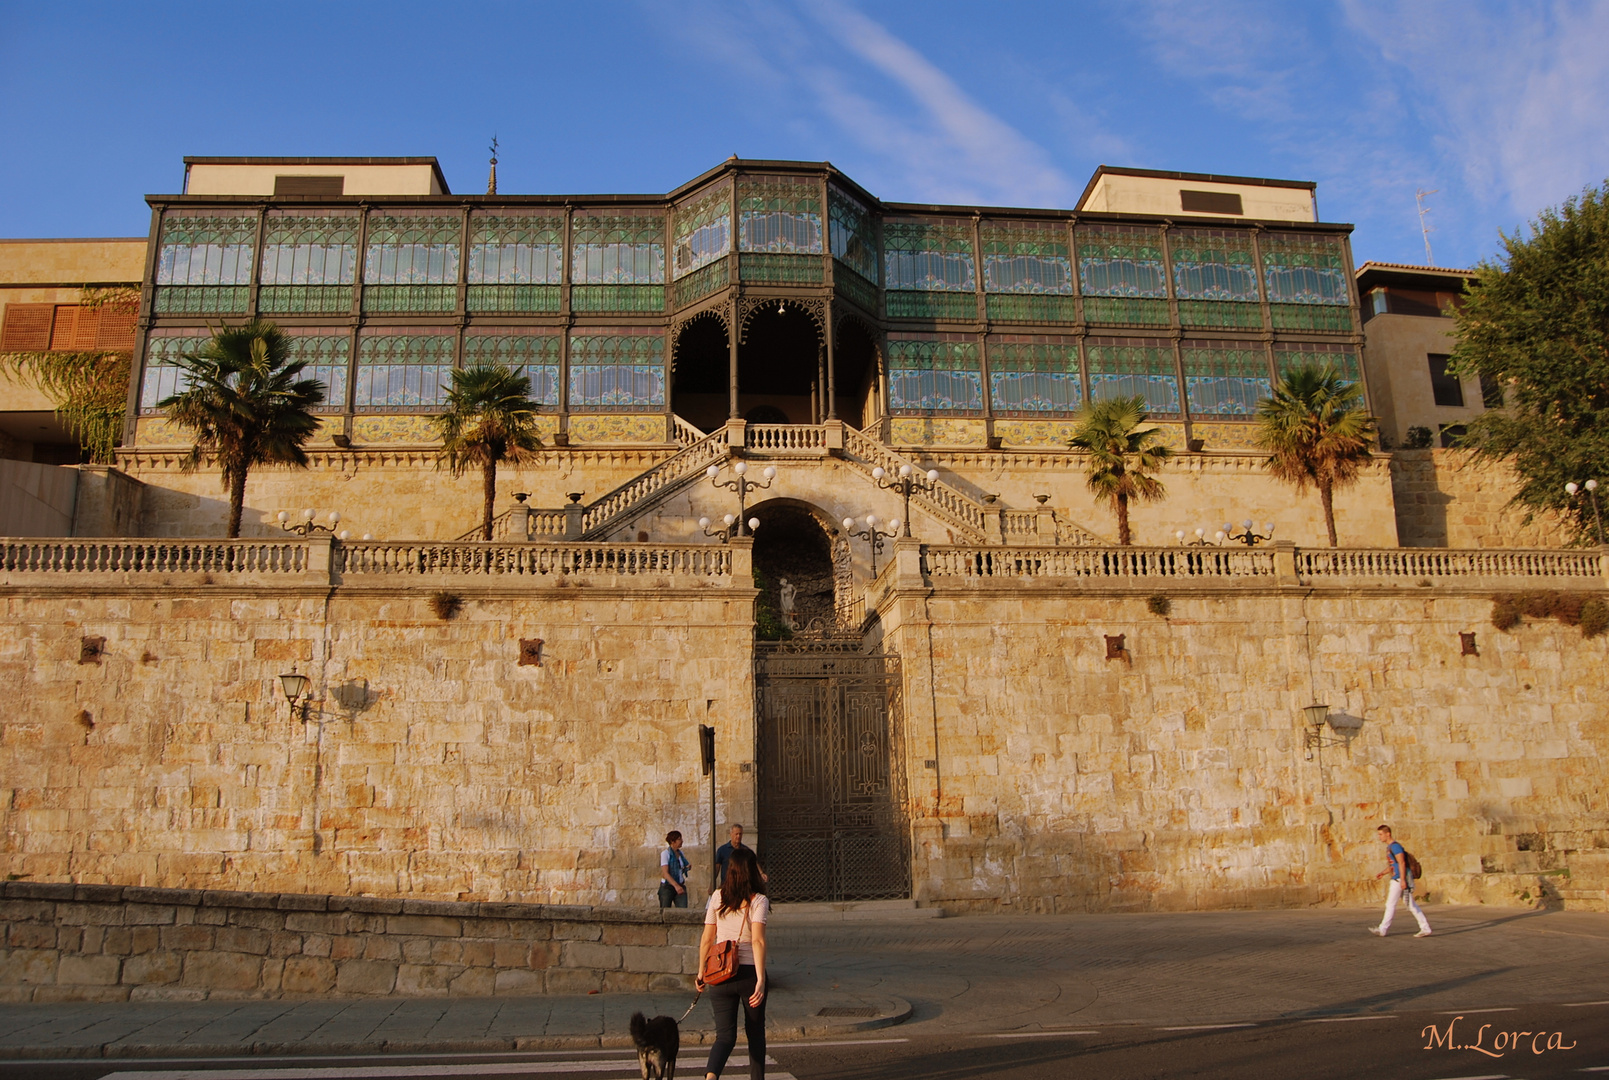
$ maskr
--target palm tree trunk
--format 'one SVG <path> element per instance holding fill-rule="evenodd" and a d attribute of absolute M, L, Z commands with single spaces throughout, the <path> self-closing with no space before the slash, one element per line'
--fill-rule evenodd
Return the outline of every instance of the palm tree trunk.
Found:
<path fill-rule="evenodd" d="M 492 541 L 496 483 L 496 462 L 489 460 L 483 465 L 483 541 Z"/>
<path fill-rule="evenodd" d="M 243 467 L 229 474 L 228 485 L 230 505 L 227 534 L 228 539 L 239 538 L 243 509 L 244 494 L 247 475 L 247 470 Z"/>
<path fill-rule="evenodd" d="M 1330 546 L 1334 548 L 1338 546 L 1338 541 L 1333 506 L 1333 487 L 1328 481 L 1320 481 L 1318 485 L 1323 508 Z"/>
<path fill-rule="evenodd" d="M 1120 546 L 1129 546 L 1131 542 L 1128 505 L 1129 500 L 1127 495 L 1119 494 L 1116 498 L 1116 502 L 1118 526 L 1118 542 Z"/>

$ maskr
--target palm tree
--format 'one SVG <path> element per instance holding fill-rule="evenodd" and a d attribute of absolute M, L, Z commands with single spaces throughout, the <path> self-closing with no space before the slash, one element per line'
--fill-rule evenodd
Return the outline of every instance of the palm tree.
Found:
<path fill-rule="evenodd" d="M 1293 368 L 1275 385 L 1272 396 L 1259 402 L 1259 443 L 1271 453 L 1266 465 L 1276 477 L 1294 483 L 1300 493 L 1311 483 L 1319 490 L 1331 547 L 1338 545 L 1333 506 L 1333 490 L 1356 481 L 1363 464 L 1371 459 L 1369 444 L 1375 429 L 1375 419 L 1366 412 L 1359 385 L 1348 381 L 1333 365 L 1327 363 Z"/>
<path fill-rule="evenodd" d="M 483 540 L 492 540 L 497 467 L 501 461 L 518 462 L 540 447 L 537 405 L 530 399 L 530 378 L 502 365 L 479 365 L 452 371 L 445 412 L 434 419 L 443 436 L 442 459 L 446 461 L 455 477 L 478 465 L 483 477 Z"/>
<path fill-rule="evenodd" d="M 239 537 L 247 473 L 258 464 L 282 463 L 305 467 L 309 461 L 303 446 L 320 424 L 310 410 L 325 399 L 325 384 L 313 379 L 298 379 L 306 363 L 292 360 L 285 336 L 274 324 L 256 321 L 240 327 L 219 329 L 200 352 L 177 357 L 183 389 L 157 403 L 173 423 L 191 430 L 196 441 L 182 467 L 191 472 L 208 457 L 217 462 L 230 503 L 227 537 Z"/>
<path fill-rule="evenodd" d="M 1165 497 L 1164 484 L 1149 473 L 1156 470 L 1172 453 L 1161 440 L 1159 428 L 1139 428 L 1148 419 L 1143 396 L 1108 398 L 1092 404 L 1081 418 L 1069 445 L 1090 453 L 1088 485 L 1095 494 L 1111 503 L 1117 516 L 1119 544 L 1126 546 L 1132 543 L 1128 512 L 1130 500 L 1155 501 Z"/>

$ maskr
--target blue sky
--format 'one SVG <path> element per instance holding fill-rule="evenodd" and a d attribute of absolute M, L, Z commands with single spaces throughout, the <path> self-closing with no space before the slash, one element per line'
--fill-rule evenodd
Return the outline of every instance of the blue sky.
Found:
<path fill-rule="evenodd" d="M 747 0 L 620 3 L 174 3 L 62 4 L 0 0 L 0 134 L 9 167 L 0 171 L 0 237 L 143 235 L 149 223 L 141 195 L 179 189 L 184 155 L 437 155 L 455 191 L 484 191 L 486 144 L 494 130 L 503 144 L 499 185 L 504 192 L 664 192 L 729 157 L 828 159 L 885 200 L 1071 207 L 1097 164 L 1317 180 L 1321 217 L 1356 223 L 1355 258 L 1423 263 L 1415 189 L 1429 189 L 1435 262 L 1466 266 L 1497 251 L 1497 235 L 1609 175 L 1609 4 L 1345 0 L 1328 3 L 1150 0 L 1119 4 Z"/>

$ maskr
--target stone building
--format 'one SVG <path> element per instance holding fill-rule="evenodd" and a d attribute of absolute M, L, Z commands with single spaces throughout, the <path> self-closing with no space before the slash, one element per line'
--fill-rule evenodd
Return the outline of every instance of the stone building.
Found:
<path fill-rule="evenodd" d="M 462 899 L 650 903 L 657 838 L 678 827 L 704 870 L 718 822 L 747 823 L 783 899 L 907 898 L 956 910 L 1097 910 L 1331 903 L 1372 896 L 1372 826 L 1384 816 L 1415 841 L 1435 894 L 1463 899 L 1600 901 L 1609 823 L 1594 790 L 1604 762 L 1604 639 L 1536 617 L 1500 634 L 1489 622 L 1494 594 L 1543 589 L 1601 603 L 1609 569 L 1599 552 L 1403 548 L 1393 456 L 1382 455 L 1336 500 L 1343 548 L 1326 549 L 1318 503 L 1270 480 L 1253 445 L 1252 411 L 1283 367 L 1321 356 L 1357 378 L 1380 413 L 1345 225 L 1318 222 L 1310 183 L 1102 168 L 1072 211 L 886 204 L 827 164 L 730 160 L 665 196 L 453 195 L 432 159 L 190 159 L 183 194 L 153 196 L 127 428 L 118 461 L 138 500 L 133 539 L 8 542 L 0 588 L 10 615 L 0 648 L 0 690 L 22 705 L 0 734 L 7 871 L 40 880 Z M 253 473 L 242 541 L 220 542 L 225 507 L 216 472 L 180 470 L 187 440 L 154 410 L 209 327 L 258 315 L 279 323 L 329 392 L 309 469 Z M 484 359 L 523 369 L 544 412 L 544 450 L 500 474 L 495 541 L 473 543 L 480 493 L 438 467 L 432 424 L 447 370 Z M 1178 455 L 1163 472 L 1168 499 L 1134 508 L 1135 547 L 1121 549 L 1066 440 L 1083 403 L 1116 393 L 1142 395 Z M 1431 470 L 1445 521 L 1475 474 Z M 717 730 L 713 797 L 699 768 L 698 726 Z M 794 628 L 789 640 L 755 640 L 765 611 Z M 1453 548 L 1492 545 L 1478 520 Z M 1246 542 L 1183 544 L 1222 527 Z"/>

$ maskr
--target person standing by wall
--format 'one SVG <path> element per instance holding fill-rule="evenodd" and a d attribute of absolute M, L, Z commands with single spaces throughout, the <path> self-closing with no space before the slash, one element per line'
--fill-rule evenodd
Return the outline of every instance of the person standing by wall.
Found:
<path fill-rule="evenodd" d="M 672 829 L 666 836 L 667 847 L 660 853 L 661 881 L 658 890 L 659 906 L 663 908 L 675 907 L 688 908 L 686 884 L 690 861 L 680 852 L 684 842 L 681 832 Z"/>
<path fill-rule="evenodd" d="M 724 878 L 726 867 L 733 851 L 737 849 L 746 849 L 743 843 L 744 827 L 738 823 L 732 823 L 729 827 L 729 842 L 720 846 L 715 853 L 714 878 L 714 887 L 719 888 Z"/>
<path fill-rule="evenodd" d="M 743 1007 L 750 1080 L 765 1080 L 766 926 L 770 909 L 765 883 L 753 850 L 739 845 L 731 851 L 720 887 L 709 897 L 704 928 L 699 947 L 698 970 L 703 973 L 707 957 L 718 942 L 737 941 L 739 962 L 734 976 L 723 982 L 707 986 L 700 975 L 696 983 L 699 991 L 709 990 L 716 1019 L 716 1036 L 706 1065 L 706 1080 L 718 1079 L 736 1043 L 736 1020 L 739 1004 Z"/>
<path fill-rule="evenodd" d="M 1433 931 L 1425 915 L 1415 901 L 1413 890 L 1415 884 L 1410 868 L 1407 853 L 1401 844 L 1395 841 L 1390 826 L 1382 824 L 1377 829 L 1378 840 L 1387 845 L 1388 867 L 1376 875 L 1377 880 L 1389 873 L 1391 877 L 1386 905 L 1382 919 L 1378 926 L 1369 928 L 1371 933 L 1383 937 L 1387 935 L 1393 920 L 1399 899 L 1406 899 L 1408 908 L 1415 918 L 1419 927 L 1416 937 L 1430 937 Z"/>

